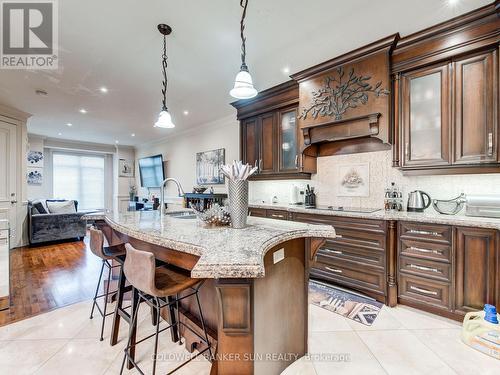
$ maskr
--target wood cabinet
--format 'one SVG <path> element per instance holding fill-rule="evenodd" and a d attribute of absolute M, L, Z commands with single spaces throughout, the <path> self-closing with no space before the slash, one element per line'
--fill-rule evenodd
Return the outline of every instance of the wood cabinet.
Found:
<path fill-rule="evenodd" d="M 292 81 L 261 92 L 256 98 L 232 103 L 237 110 L 241 129 L 240 135 L 241 157 L 244 162 L 258 167 L 258 172 L 251 178 L 260 180 L 271 179 L 291 179 L 296 178 L 309 179 L 311 174 L 316 172 L 316 162 L 312 163 L 309 159 L 307 163 L 302 162 L 303 158 L 300 145 L 303 141 L 298 128 L 297 119 L 298 97 L 298 84 Z"/>
<path fill-rule="evenodd" d="M 450 164 L 450 119 L 451 115 L 450 98 L 450 68 L 448 63 L 403 74 L 401 78 L 401 86 L 403 99 L 402 104 L 402 143 L 404 148 L 403 167 L 412 166 L 425 166 L 446 165 Z"/>
<path fill-rule="evenodd" d="M 482 8 L 400 39 L 391 56 L 393 79 L 394 105 L 394 135 L 393 165 L 401 168 L 405 174 L 496 173 L 500 172 L 499 137 L 499 94 L 499 51 L 500 25 L 499 8 L 491 4 Z"/>
<path fill-rule="evenodd" d="M 428 224 L 399 222 L 398 279 L 398 301 L 402 303 L 450 317 L 461 321 L 465 313 L 482 309 L 485 303 L 498 305 L 500 301 L 500 254 L 497 230 L 489 229 Z"/>
<path fill-rule="evenodd" d="M 319 250 L 315 260 L 311 266 L 310 275 L 314 278 L 326 281 L 357 290 L 373 297 L 382 302 L 387 303 L 387 269 L 386 265 L 387 259 L 387 223 L 382 220 L 377 220 L 357 218 L 340 217 L 302 213 L 293 213 L 292 220 L 316 224 L 328 224 L 334 227 L 339 237 L 333 240 L 328 240 Z"/>
<path fill-rule="evenodd" d="M 495 304 L 499 302 L 496 298 L 496 290 L 498 287 L 499 270 L 496 270 L 499 256 L 497 240 L 497 233 L 495 230 L 472 228 L 456 228 L 456 273 L 455 308 L 458 313 L 464 314 L 470 311 L 475 311 L 483 308 L 485 303 Z"/>
<path fill-rule="evenodd" d="M 497 49 L 457 60 L 453 64 L 455 92 L 455 99 L 454 104 L 455 112 L 454 116 L 455 122 L 455 147 L 454 164 L 476 164 L 497 162 L 497 133 L 498 109 L 496 104 L 498 93 L 498 58 Z"/>

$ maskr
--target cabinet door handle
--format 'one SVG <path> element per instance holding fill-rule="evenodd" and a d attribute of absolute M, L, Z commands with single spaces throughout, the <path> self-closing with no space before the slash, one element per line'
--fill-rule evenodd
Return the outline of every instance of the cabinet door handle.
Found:
<path fill-rule="evenodd" d="M 416 234 L 427 235 L 437 237 L 441 236 L 440 235 L 440 233 L 436 232 L 428 231 L 424 230 L 420 230 L 412 229 L 408 231 L 409 233 Z"/>
<path fill-rule="evenodd" d="M 411 246 L 413 247 L 409 247 L 408 250 L 413 251 L 411 250 L 423 253 L 430 253 L 438 255 L 442 255 L 442 251 L 426 249 L 415 247 Z"/>
<path fill-rule="evenodd" d="M 408 161 L 409 157 L 409 142 L 406 142 L 405 145 L 405 157 Z"/>
<path fill-rule="evenodd" d="M 492 156 L 493 154 L 493 133 L 491 132 L 489 133 L 488 134 L 488 156 Z"/>
<path fill-rule="evenodd" d="M 407 265 L 411 268 L 419 270 L 433 272 L 438 273 L 442 273 L 441 271 L 436 268 L 434 268 L 422 266 L 417 265 L 413 264 L 411 264 Z"/>
<path fill-rule="evenodd" d="M 343 252 L 339 250 L 335 250 L 326 248 L 321 249 L 324 250 L 326 252 L 334 254 L 342 255 L 343 253 Z"/>
<path fill-rule="evenodd" d="M 336 269 L 326 266 L 325 265 L 325 269 L 327 269 L 329 271 L 336 273 L 342 273 L 342 270 Z"/>
<path fill-rule="evenodd" d="M 410 286 L 410 289 L 417 291 L 424 294 L 432 295 L 436 295 L 439 294 L 435 291 L 431 291 L 414 286 Z"/>
<path fill-rule="evenodd" d="M 296 154 L 295 159 L 295 167 L 298 168 L 298 154 Z"/>
<path fill-rule="evenodd" d="M 263 170 L 262 169 L 262 159 L 259 159 L 259 171 Z"/>
<path fill-rule="evenodd" d="M 16 204 L 17 202 L 17 200 L 11 200 L 10 203 L 12 204 Z"/>

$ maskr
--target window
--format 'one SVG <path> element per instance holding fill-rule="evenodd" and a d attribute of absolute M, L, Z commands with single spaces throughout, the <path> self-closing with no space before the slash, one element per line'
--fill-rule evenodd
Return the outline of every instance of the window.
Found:
<path fill-rule="evenodd" d="M 78 208 L 83 210 L 96 209 L 103 209 L 105 192 L 104 185 L 104 171 L 105 161 L 103 156 L 63 153 L 53 153 L 53 196 L 57 199 L 72 199 L 78 201 Z"/>

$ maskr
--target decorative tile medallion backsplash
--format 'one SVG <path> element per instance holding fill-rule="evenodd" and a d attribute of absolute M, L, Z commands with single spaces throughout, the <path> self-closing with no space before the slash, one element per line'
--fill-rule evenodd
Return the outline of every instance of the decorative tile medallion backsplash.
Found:
<path fill-rule="evenodd" d="M 405 176 L 397 169 L 392 167 L 392 151 L 384 151 L 324 157 L 318 158 L 318 173 L 312 176 L 311 181 L 305 180 L 271 181 L 252 181 L 250 185 L 250 201 L 255 202 L 261 202 L 270 203 L 273 196 L 277 196 L 279 204 L 288 204 L 290 200 L 290 187 L 294 185 L 305 187 L 307 183 L 315 187 L 318 205 L 327 206 L 355 206 L 383 208 L 384 204 L 384 191 L 393 181 L 402 189 L 404 204 L 406 204 L 408 193 L 417 189 L 427 192 L 432 198 L 441 199 L 451 199 L 463 192 L 467 194 L 500 194 L 500 174 L 492 174 L 470 175 L 416 176 Z M 339 188 L 343 175 L 339 174 L 339 165 L 358 164 L 364 164 L 369 163 L 369 195 L 365 197 L 349 197 L 339 196 Z"/>

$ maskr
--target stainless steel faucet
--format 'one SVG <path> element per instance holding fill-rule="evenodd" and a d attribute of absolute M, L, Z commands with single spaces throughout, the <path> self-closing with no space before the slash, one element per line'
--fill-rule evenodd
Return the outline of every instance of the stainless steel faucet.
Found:
<path fill-rule="evenodd" d="M 164 216 L 166 211 L 165 204 L 165 195 L 164 191 L 166 184 L 170 181 L 174 182 L 177 186 L 178 192 L 179 197 L 183 197 L 185 193 L 180 183 L 177 179 L 173 178 L 166 178 L 162 183 L 160 189 L 160 216 Z"/>

